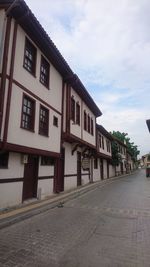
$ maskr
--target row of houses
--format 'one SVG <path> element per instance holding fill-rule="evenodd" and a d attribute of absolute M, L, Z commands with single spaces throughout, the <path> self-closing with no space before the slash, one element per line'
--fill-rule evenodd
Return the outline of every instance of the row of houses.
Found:
<path fill-rule="evenodd" d="M 85 184 L 128 172 L 133 169 L 132 160 L 125 144 L 116 139 L 122 160 L 118 167 L 113 167 L 111 161 L 112 157 L 111 144 L 114 140 L 111 134 L 106 131 L 103 126 L 97 124 L 96 119 L 103 114 L 89 94 L 79 78 L 72 70 L 29 8 L 23 0 L 0 0 L 0 209 L 20 204 L 25 201 L 32 198 L 43 199 L 53 194 L 72 189 Z"/>

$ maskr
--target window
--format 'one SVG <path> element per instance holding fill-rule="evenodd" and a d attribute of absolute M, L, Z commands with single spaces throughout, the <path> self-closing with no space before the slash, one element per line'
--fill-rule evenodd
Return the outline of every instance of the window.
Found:
<path fill-rule="evenodd" d="M 91 117 L 91 134 L 93 135 L 94 134 L 93 125 L 93 119 Z"/>
<path fill-rule="evenodd" d="M 110 141 L 108 141 L 108 152 L 110 152 Z"/>
<path fill-rule="evenodd" d="M 80 125 L 80 106 L 77 102 L 76 105 L 76 124 Z"/>
<path fill-rule="evenodd" d="M 36 53 L 37 53 L 36 49 L 32 43 L 26 38 L 25 45 L 24 60 L 24 65 L 23 63 L 24 68 L 32 74 L 35 75 L 36 61 Z"/>
<path fill-rule="evenodd" d="M 106 141 L 107 152 L 110 152 L 110 142 L 111 141 L 107 140 Z"/>
<path fill-rule="evenodd" d="M 87 128 L 87 115 L 85 110 L 84 112 L 84 129 L 86 132 Z"/>
<path fill-rule="evenodd" d="M 54 164 L 55 163 L 53 158 L 46 156 L 42 156 L 41 159 L 41 165 L 46 166 L 53 166 Z"/>
<path fill-rule="evenodd" d="M 91 131 L 90 127 L 91 129 L 90 125 L 91 127 L 90 122 L 90 116 L 88 114 L 88 131 L 90 134 L 90 129 Z"/>
<path fill-rule="evenodd" d="M 94 169 L 98 169 L 98 161 L 96 157 L 94 160 Z"/>
<path fill-rule="evenodd" d="M 99 135 L 99 141 L 100 149 L 102 146 L 102 137 L 103 136 Z"/>
<path fill-rule="evenodd" d="M 104 137 L 102 135 L 102 147 L 104 150 Z"/>
<path fill-rule="evenodd" d="M 35 111 L 35 101 L 29 97 L 24 95 L 23 98 L 22 114 L 21 127 L 28 130 L 33 131 L 34 131 L 34 127 Z"/>
<path fill-rule="evenodd" d="M 49 64 L 43 56 L 41 56 L 41 61 L 40 76 L 40 82 L 45 86 L 48 88 L 49 88 L 49 72 L 50 66 Z"/>
<path fill-rule="evenodd" d="M 49 120 L 49 110 L 42 106 L 40 106 L 40 111 L 39 126 L 39 134 L 46 136 L 48 136 Z"/>
<path fill-rule="evenodd" d="M 55 116 L 53 116 L 53 125 L 57 127 L 58 127 L 58 118 Z"/>
<path fill-rule="evenodd" d="M 75 123 L 75 101 L 73 97 L 71 99 L 71 121 L 72 119 Z"/>
<path fill-rule="evenodd" d="M 0 169 L 2 169 L 5 168 L 3 169 L 8 168 L 8 164 L 9 154 L 8 152 L 3 152 L 5 153 L 0 154 Z"/>

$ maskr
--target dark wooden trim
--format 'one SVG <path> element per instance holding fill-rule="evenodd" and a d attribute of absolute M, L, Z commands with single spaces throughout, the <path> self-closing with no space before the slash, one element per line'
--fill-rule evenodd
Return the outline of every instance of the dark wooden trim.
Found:
<path fill-rule="evenodd" d="M 74 177 L 78 175 L 76 174 L 68 174 L 64 175 L 64 177 Z"/>
<path fill-rule="evenodd" d="M 28 12 L 28 16 L 24 16 L 20 23 L 21 26 L 28 35 L 34 42 L 39 48 L 42 52 L 45 55 L 64 78 L 72 78 L 70 82 L 75 89 L 75 90 L 86 103 L 89 108 L 93 110 L 93 112 L 97 117 L 103 114 L 101 112 L 93 100 L 80 80 L 77 75 L 74 74 L 70 67 L 61 54 L 55 45 L 42 27 L 39 22 L 31 11 L 26 4 L 25 1 L 19 1 L 18 7 L 17 5 L 16 8 L 12 8 L 9 12 L 15 19 L 22 16 L 22 15 L 25 11 Z M 12 0 L 11 0 L 10 4 L 14 1 Z"/>
<path fill-rule="evenodd" d="M 0 179 L 0 184 L 10 183 L 19 182 L 23 182 L 24 179 L 22 178 L 5 178 L 7 179 L 3 178 L 5 179 Z"/>
<path fill-rule="evenodd" d="M 83 126 L 84 122 L 83 111 L 83 101 L 81 98 L 81 139 L 83 139 Z"/>
<path fill-rule="evenodd" d="M 61 120 L 61 135 L 60 146 L 60 150 L 61 152 L 62 144 L 63 133 L 64 121 L 64 101 L 65 87 L 65 83 L 66 82 L 62 81 L 62 101 L 61 106 L 62 104 L 61 109 L 61 115 L 62 113 Z"/>
<path fill-rule="evenodd" d="M 25 36 L 24 49 L 23 65 L 23 68 L 34 77 L 36 77 L 37 62 L 37 48 L 33 42 L 31 38 L 30 40 L 27 36 Z M 25 63 L 25 55 L 27 44 L 28 41 L 34 48 L 35 50 L 35 55 L 34 66 L 34 70 L 32 71 L 30 71 L 26 68 Z"/>
<path fill-rule="evenodd" d="M 65 177 L 73 177 L 77 176 L 77 172 L 76 174 L 67 174 L 63 176 Z M 89 171 L 88 173 L 81 173 L 81 176 L 84 176 L 89 175 Z"/>
<path fill-rule="evenodd" d="M 88 175 L 89 177 L 90 173 L 90 172 L 86 173 L 81 173 L 81 176 L 85 176 Z"/>
<path fill-rule="evenodd" d="M 10 143 L 6 143 L 5 148 L 6 151 L 9 151 L 23 153 L 37 155 L 49 156 L 51 157 L 58 158 L 60 157 L 60 153 L 50 151 L 34 148 L 24 146 Z M 2 148 L 2 144 L 4 143 L 0 142 L 0 148 Z"/>
<path fill-rule="evenodd" d="M 97 156 L 100 158 L 106 159 L 110 159 L 111 161 L 112 157 L 112 156 L 107 155 L 100 152 L 97 152 Z"/>
<path fill-rule="evenodd" d="M 49 125 L 50 111 L 51 110 L 47 109 L 48 108 L 40 104 L 39 111 L 39 132 L 38 130 L 39 135 L 46 136 L 44 137 L 49 137 Z M 40 113 L 42 108 L 46 110 L 47 110 L 48 114 L 47 123 L 47 133 L 45 134 L 41 133 L 40 130 Z"/>
<path fill-rule="evenodd" d="M 70 133 L 70 117 L 71 113 L 70 115 L 71 101 L 70 103 L 71 99 L 71 88 L 69 84 L 67 84 L 66 89 L 66 132 L 69 133 Z"/>
<path fill-rule="evenodd" d="M 49 61 L 45 58 L 46 57 L 41 54 L 40 67 L 40 74 L 39 81 L 46 89 L 50 90 L 50 65 Z M 46 62 L 47 62 L 49 66 L 48 79 L 48 83 L 46 84 L 42 83 L 41 78 L 41 67 L 43 58 Z"/>
<path fill-rule="evenodd" d="M 33 97 L 37 100 L 44 104 L 44 105 L 48 107 L 60 115 L 62 115 L 62 113 L 57 110 L 50 105 L 35 94 L 33 93 L 28 89 L 21 84 L 17 81 L 13 79 L 13 83 L 15 84 L 27 93 Z"/>
<path fill-rule="evenodd" d="M 50 176 L 42 176 L 38 177 L 38 180 L 43 180 L 54 179 L 54 175 Z"/>
<path fill-rule="evenodd" d="M 1 136 L 2 123 L 3 117 L 4 101 L 5 90 L 6 82 L 7 69 L 8 59 L 9 46 L 10 40 L 11 23 L 11 17 L 7 17 L 6 31 L 5 36 L 4 48 L 2 68 L 1 84 L 0 89 L 0 138 Z"/>
<path fill-rule="evenodd" d="M 35 127 L 35 117 L 36 103 L 35 99 L 32 98 L 28 95 L 24 93 L 23 92 L 22 101 L 22 106 L 21 115 L 20 128 L 22 128 L 24 130 L 32 132 L 35 132 L 35 129 L 34 131 Z M 33 109 L 32 124 L 32 128 L 25 128 L 22 126 L 23 114 L 23 105 L 25 96 L 27 98 L 32 102 L 33 102 L 34 106 L 33 105 Z"/>

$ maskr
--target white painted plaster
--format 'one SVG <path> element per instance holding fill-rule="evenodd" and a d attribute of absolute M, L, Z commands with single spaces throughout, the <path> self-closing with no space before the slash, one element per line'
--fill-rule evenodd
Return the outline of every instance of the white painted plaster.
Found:
<path fill-rule="evenodd" d="M 90 184 L 89 183 L 89 175 L 88 174 L 83 176 L 82 177 L 82 185 Z"/>
<path fill-rule="evenodd" d="M 72 189 L 77 188 L 77 176 L 71 177 L 72 176 L 68 177 L 65 177 L 64 184 L 64 189 L 65 191 L 68 190 Z"/>
<path fill-rule="evenodd" d="M 15 85 L 13 85 L 12 96 L 12 98 L 10 108 L 9 128 L 8 129 L 8 142 L 24 146 L 45 150 L 56 152 L 60 153 L 60 146 L 61 124 L 61 116 L 54 111 L 53 110 L 49 110 L 49 137 L 44 137 L 46 136 L 39 135 L 39 113 L 40 103 L 37 99 L 36 101 L 35 120 L 35 125 L 34 130 L 36 131 L 32 132 L 21 128 L 20 129 L 21 121 L 22 103 L 23 91 Z M 58 127 L 54 126 L 53 123 L 53 118 L 54 114 L 58 119 Z"/>
<path fill-rule="evenodd" d="M 81 103 L 82 101 L 78 94 L 75 92 L 73 88 L 71 88 L 71 97 L 73 97 L 75 101 L 75 115 L 76 113 L 76 103 L 78 102 L 80 106 L 80 125 L 76 124 L 76 121 L 74 123 L 71 119 L 70 122 L 70 132 L 74 135 L 80 138 L 81 138 L 81 116 L 82 112 L 81 107 L 82 109 Z M 75 118 L 76 119 L 76 115 Z"/>
<path fill-rule="evenodd" d="M 39 194 L 39 198 L 44 199 L 47 197 L 51 196 L 52 194 L 53 196 L 53 179 L 48 179 L 44 180 L 38 180 L 38 185 L 37 194 Z"/>
<path fill-rule="evenodd" d="M 22 178 L 24 173 L 24 164 L 21 163 L 21 154 L 17 153 L 14 153 L 10 152 L 9 155 L 8 168 L 6 169 L 0 169 L 0 179 L 15 178 Z"/>
<path fill-rule="evenodd" d="M 21 182 L 12 182 L 14 183 L 1 184 L 0 187 L 0 209 L 2 209 L 10 207 L 21 204 L 22 202 L 22 191 L 23 183 Z"/>
<path fill-rule="evenodd" d="M 0 74 L 2 71 L 2 62 L 3 56 L 4 42 L 5 38 L 6 26 L 6 20 L 5 13 L 4 9 L 1 9 L 0 12 Z"/>
<path fill-rule="evenodd" d="M 107 179 L 107 160 L 103 159 L 103 165 L 104 175 L 104 179 Z"/>
<path fill-rule="evenodd" d="M 32 92 L 55 108 L 60 112 L 61 112 L 62 99 L 62 77 L 50 62 L 50 86 L 49 90 L 43 85 L 39 82 L 40 76 L 40 68 L 41 56 L 42 52 L 38 49 L 34 43 L 34 45 L 37 49 L 36 73 L 35 76 L 34 76 L 27 71 L 23 66 L 24 54 L 25 40 L 25 36 L 27 36 L 21 27 L 20 26 L 18 27 L 17 36 L 16 51 L 17 51 L 15 59 L 14 74 L 14 79 L 16 80 Z"/>

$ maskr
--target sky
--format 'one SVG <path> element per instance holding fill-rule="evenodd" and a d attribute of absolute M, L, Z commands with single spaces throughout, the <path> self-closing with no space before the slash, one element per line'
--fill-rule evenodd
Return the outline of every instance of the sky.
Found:
<path fill-rule="evenodd" d="M 102 112 L 102 116 L 98 118 L 97 122 L 105 127 L 107 131 L 118 131 L 127 133 L 130 138 L 138 147 L 142 155 L 150 152 L 150 135 L 146 123 L 146 119 L 150 119 L 150 23 L 150 0 L 43 0 L 26 0 L 26 2 L 57 47 L 74 72 L 78 75 L 80 79 Z"/>

